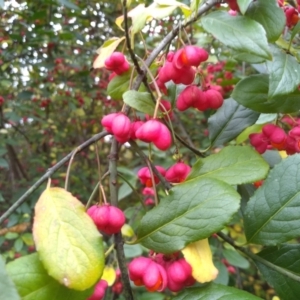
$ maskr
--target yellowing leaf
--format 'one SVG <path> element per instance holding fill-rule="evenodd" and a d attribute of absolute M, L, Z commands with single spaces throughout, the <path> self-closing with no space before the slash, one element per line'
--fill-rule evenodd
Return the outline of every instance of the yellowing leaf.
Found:
<path fill-rule="evenodd" d="M 95 60 L 93 64 L 93 68 L 95 69 L 104 67 L 104 63 L 107 58 L 113 53 L 118 46 L 125 38 L 125 37 L 120 38 L 114 37 L 108 40 L 97 50 L 98 56 Z"/>
<path fill-rule="evenodd" d="M 35 207 L 35 214 L 33 228 L 33 235 L 39 257 L 48 273 L 59 282 L 69 288 L 77 290 L 84 290 L 94 285 L 101 276 L 104 268 L 104 254 L 102 238 L 90 217 L 86 214 L 84 205 L 67 191 L 61 188 L 47 188 L 41 195 Z"/>
<path fill-rule="evenodd" d="M 111 266 L 105 266 L 102 277 L 101 278 L 101 279 L 106 281 L 108 284 L 108 286 L 112 286 L 114 283 L 116 279 L 116 274 L 115 269 Z"/>
<path fill-rule="evenodd" d="M 198 282 L 202 283 L 209 282 L 215 279 L 218 275 L 218 271 L 214 265 L 212 259 L 212 255 L 210 247 L 207 239 L 204 239 L 190 244 L 182 250 L 181 250 L 187 262 L 191 265 L 192 269 L 192 275 Z"/>
<path fill-rule="evenodd" d="M 124 224 L 121 229 L 122 236 L 125 237 L 131 238 L 132 237 L 135 235 L 133 230 L 131 226 L 127 224 Z"/>

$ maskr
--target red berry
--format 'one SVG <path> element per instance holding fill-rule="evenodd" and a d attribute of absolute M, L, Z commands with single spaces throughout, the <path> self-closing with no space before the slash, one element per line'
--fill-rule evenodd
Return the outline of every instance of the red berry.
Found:
<path fill-rule="evenodd" d="M 108 286 L 107 282 L 104 280 L 100 280 L 96 285 L 93 294 L 86 300 L 100 300 L 104 299 L 105 293 Z"/>

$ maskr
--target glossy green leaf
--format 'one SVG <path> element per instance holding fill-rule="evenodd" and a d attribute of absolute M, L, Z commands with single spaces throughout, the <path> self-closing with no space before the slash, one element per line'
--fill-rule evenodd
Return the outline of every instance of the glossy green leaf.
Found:
<path fill-rule="evenodd" d="M 230 98 L 225 100 L 223 106 L 213 115 L 208 119 L 208 125 L 209 137 L 211 141 L 211 145 L 222 145 L 232 140 L 247 127 L 255 123 L 259 116 L 259 113 L 253 111 L 240 105 L 233 99 Z"/>
<path fill-rule="evenodd" d="M 143 218 L 138 229 L 138 238 L 137 242 L 155 251 L 165 253 L 171 253 L 184 248 L 189 243 L 203 239 L 220 230 L 228 223 L 232 216 L 239 209 L 239 194 L 229 185 L 213 178 L 199 178 L 182 183 L 176 186 L 170 191 L 170 195 L 161 200 L 160 204 L 147 213 Z"/>
<path fill-rule="evenodd" d="M 231 249 L 224 249 L 223 252 L 224 257 L 225 257 L 229 264 L 239 268 L 245 269 L 249 268 L 250 265 L 248 260 L 242 256 L 236 251 Z"/>
<path fill-rule="evenodd" d="M 282 9 L 278 7 L 276 0 L 255 0 L 257 1 L 252 1 L 247 11 L 246 15 L 259 23 L 263 26 L 266 32 L 268 40 L 272 42 L 276 41 L 282 33 L 284 29 L 286 21 L 285 15 Z"/>
<path fill-rule="evenodd" d="M 253 295 L 244 291 L 232 287 L 211 283 L 202 287 L 194 287 L 186 289 L 178 295 L 173 298 L 173 300 L 257 300 L 262 299 Z"/>
<path fill-rule="evenodd" d="M 269 175 L 262 186 L 258 189 L 248 203 L 246 208 L 244 217 L 245 231 L 246 236 L 249 243 L 255 243 L 265 245 L 274 245 L 285 242 L 300 236 L 300 175 L 299 171 L 300 165 L 300 154 L 296 154 L 288 157 L 278 164 L 270 171 Z"/>
<path fill-rule="evenodd" d="M 21 299 L 17 292 L 16 288 L 12 280 L 9 276 L 6 271 L 4 262 L 1 256 L 0 257 L 0 279 L 1 277 L 0 284 L 0 292 L 1 290 L 0 296 L 0 300 L 19 300 Z"/>
<path fill-rule="evenodd" d="M 237 0 L 238 5 L 241 13 L 244 14 L 245 14 L 245 13 L 247 10 L 249 6 L 252 1 L 253 0 Z"/>
<path fill-rule="evenodd" d="M 266 248 L 257 255 L 261 257 L 275 265 L 275 266 L 280 268 L 283 273 L 281 273 L 270 266 L 267 266 L 259 261 L 260 260 L 255 260 L 255 262 L 260 271 L 269 284 L 274 288 L 280 299 L 285 300 L 299 300 L 300 288 L 300 245 L 292 244 L 284 244 L 279 246 Z"/>
<path fill-rule="evenodd" d="M 268 45 L 265 31 L 262 25 L 251 19 L 244 16 L 230 16 L 227 12 L 221 11 L 215 11 L 205 16 L 201 19 L 204 29 L 210 33 L 223 43 L 234 50 L 248 53 L 253 56 L 257 56 L 257 62 L 261 62 L 261 59 L 271 59 L 272 57 Z"/>
<path fill-rule="evenodd" d="M 154 112 L 155 106 L 155 104 L 152 99 L 150 94 L 147 92 L 138 92 L 133 90 L 129 90 L 124 93 L 123 96 L 124 103 L 125 103 L 136 110 L 152 116 Z"/>
<path fill-rule="evenodd" d="M 130 72 L 125 72 L 125 73 L 119 76 L 115 76 L 109 83 L 107 88 L 107 92 L 110 97 L 115 100 L 120 100 L 125 92 L 128 91 L 129 87 L 130 75 L 131 77 Z"/>
<path fill-rule="evenodd" d="M 102 274 L 104 266 L 104 254 L 102 238 L 92 220 L 86 213 L 84 205 L 67 191 L 61 188 L 47 188 L 40 197 L 35 207 L 35 215 L 33 227 L 33 234 L 37 250 L 40 258 L 46 269 L 50 275 L 61 283 L 70 288 L 80 290 L 84 290 L 95 284 Z"/>
<path fill-rule="evenodd" d="M 268 113 L 289 113 L 298 111 L 300 108 L 300 92 L 296 91 L 290 94 L 274 97 L 270 99 L 268 98 L 269 84 L 269 79 L 268 75 L 261 74 L 250 76 L 240 81 L 235 87 L 231 95 L 231 97 L 239 103 L 246 107 L 254 110 L 259 112 Z"/>
<path fill-rule="evenodd" d="M 50 276 L 48 274 L 39 258 L 38 254 L 35 253 L 30 255 L 24 256 L 14 261 L 7 264 L 7 272 L 12 279 L 19 293 L 23 300 L 49 300 L 53 299 L 58 300 L 86 300 L 88 296 L 92 294 L 93 288 L 83 291 L 76 291 L 68 288 L 61 284 Z M 13 298 L 7 298 L 4 300 L 13 300 Z"/>
<path fill-rule="evenodd" d="M 300 83 L 300 67 L 298 63 L 294 57 L 277 48 L 273 47 L 273 58 L 274 58 L 272 62 L 268 64 L 270 72 L 269 83 L 269 91 L 268 96 L 271 98 L 280 95 L 284 95 L 292 92 L 296 90 L 296 89 Z"/>
<path fill-rule="evenodd" d="M 191 172 L 186 181 L 203 178 L 215 178 L 226 182 L 233 185 L 245 183 L 251 183 L 264 178 L 267 174 L 269 167 L 268 165 L 255 150 L 247 146 L 227 146 L 218 153 L 214 154 L 202 159 L 202 158 L 197 161 L 192 168 Z"/>

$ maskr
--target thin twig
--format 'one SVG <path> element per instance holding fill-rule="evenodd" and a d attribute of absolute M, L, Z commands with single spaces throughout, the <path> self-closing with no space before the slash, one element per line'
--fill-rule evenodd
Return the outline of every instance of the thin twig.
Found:
<path fill-rule="evenodd" d="M 131 287 L 128 275 L 127 266 L 124 251 L 123 245 L 124 243 L 120 232 L 115 234 L 114 233 L 115 246 L 117 254 L 117 257 L 124 289 L 124 296 L 126 300 L 134 300 Z M 114 206 L 118 207 L 118 200 L 117 177 L 117 171 L 118 149 L 118 142 L 113 138 L 110 152 L 109 157 L 109 166 L 110 178 L 109 182 L 110 196 L 110 203 Z"/>
<path fill-rule="evenodd" d="M 131 58 L 138 73 L 138 74 L 143 75 L 144 75 L 144 73 L 142 69 L 140 67 L 137 60 L 135 55 L 131 47 L 131 43 L 129 35 L 128 21 L 127 6 L 127 1 L 125 0 L 123 0 L 123 7 L 124 25 L 126 41 L 126 45 Z"/>
<path fill-rule="evenodd" d="M 217 233 L 218 236 L 236 249 L 243 253 L 247 256 L 251 258 L 254 262 L 256 261 L 260 263 L 265 265 L 267 267 L 276 271 L 277 272 L 298 282 L 300 282 L 300 276 L 296 275 L 289 271 L 272 263 L 257 255 L 242 247 L 236 245 L 234 241 L 229 237 L 221 232 Z"/>
<path fill-rule="evenodd" d="M 147 165 L 149 164 L 153 172 L 159 179 L 163 185 L 166 190 L 172 189 L 170 188 L 172 187 L 171 185 L 162 175 L 155 167 L 144 153 L 138 146 L 135 141 L 131 140 L 129 142 L 132 148 L 144 161 Z"/>
<path fill-rule="evenodd" d="M 78 148 L 77 148 L 74 150 L 73 151 L 71 158 L 70 158 L 66 174 L 65 186 L 65 190 L 68 190 L 69 182 L 69 178 L 71 166 L 75 155 L 76 155 Z"/>
<path fill-rule="evenodd" d="M 48 169 L 46 173 L 37 181 L 18 199 L 0 218 L 0 224 L 19 207 L 23 203 L 24 203 L 28 196 L 32 194 L 38 187 L 67 162 L 69 161 L 73 154 L 73 151 L 72 151 L 56 164 L 52 167 Z M 107 131 L 102 131 L 101 133 L 94 135 L 94 136 L 77 147 L 78 150 L 77 153 L 82 151 L 83 150 L 87 147 L 96 142 L 104 137 L 109 134 Z"/>

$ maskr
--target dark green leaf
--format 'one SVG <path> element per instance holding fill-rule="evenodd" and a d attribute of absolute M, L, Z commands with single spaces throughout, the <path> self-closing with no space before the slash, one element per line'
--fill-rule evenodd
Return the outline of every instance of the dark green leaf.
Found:
<path fill-rule="evenodd" d="M 247 16 L 261 24 L 264 28 L 266 32 L 268 40 L 272 42 L 276 41 L 279 37 L 283 31 L 286 23 L 286 18 L 284 13 L 282 9 L 278 7 L 276 0 L 257 0 L 252 2 L 249 7 L 246 14 Z"/>
<path fill-rule="evenodd" d="M 274 288 L 280 299 L 285 300 L 299 300 L 300 288 L 300 245 L 285 244 L 278 247 L 270 247 L 265 249 L 258 254 L 259 256 L 272 263 L 278 267 L 283 271 L 283 274 L 279 272 L 270 266 L 266 266 L 266 265 L 257 260 L 255 262 L 260 271 L 269 284 Z"/>
<path fill-rule="evenodd" d="M 268 98 L 269 84 L 269 79 L 268 75 L 260 74 L 250 76 L 240 81 L 235 87 L 231 96 L 236 101 L 244 106 L 259 112 L 268 113 L 289 113 L 298 111 L 300 108 L 300 95 L 299 90 L 287 95 L 279 96 L 270 99 Z"/>
<path fill-rule="evenodd" d="M 16 288 L 10 277 L 8 275 L 6 271 L 4 262 L 1 256 L 0 257 L 0 279 L 1 277 L 0 284 L 0 292 L 1 290 L 0 296 L 0 300 L 19 300 L 21 299 L 17 292 Z"/>
<path fill-rule="evenodd" d="M 259 116 L 259 113 L 253 111 L 239 104 L 234 100 L 230 98 L 225 100 L 223 106 L 212 116 L 208 120 L 208 126 L 209 136 L 212 145 L 222 145 L 230 141 L 236 137 L 246 128 L 251 125 L 255 123 Z"/>
<path fill-rule="evenodd" d="M 238 210 L 239 204 L 239 195 L 232 187 L 221 181 L 211 178 L 201 178 L 182 183 L 172 188 L 170 195 L 164 198 L 159 205 L 147 213 L 143 218 L 138 229 L 138 242 L 149 248 L 158 252 L 167 253 L 174 252 L 183 248 L 189 243 L 203 239 L 220 230 L 228 223 L 234 213 Z"/>
<path fill-rule="evenodd" d="M 227 146 L 218 153 L 199 160 L 195 163 L 190 174 L 187 179 L 187 181 L 202 178 L 214 178 L 227 182 L 225 183 L 236 185 L 236 184 L 249 183 L 262 179 L 266 176 L 269 168 L 268 164 L 264 161 L 258 153 L 248 146 Z"/>
<path fill-rule="evenodd" d="M 224 249 L 223 254 L 229 264 L 239 268 L 245 269 L 249 268 L 250 265 L 248 260 L 239 254 L 237 251 L 229 249 Z"/>
<path fill-rule="evenodd" d="M 130 76 L 130 72 L 127 72 L 119 76 L 115 76 L 109 83 L 107 88 L 107 92 L 110 97 L 115 100 L 120 100 L 125 92 L 128 91 L 129 87 Z"/>
<path fill-rule="evenodd" d="M 256 300 L 261 299 L 251 294 L 241 290 L 235 288 L 217 284 L 212 283 L 202 287 L 198 287 L 188 288 L 174 298 L 172 300 Z"/>
<path fill-rule="evenodd" d="M 257 56 L 257 62 L 261 62 L 264 59 L 271 59 L 272 57 L 268 45 L 265 31 L 262 25 L 251 19 L 244 16 L 230 16 L 227 12 L 221 11 L 216 11 L 207 15 L 201 19 L 204 29 L 213 35 L 223 43 L 237 51 L 240 51 L 244 53 L 248 53 L 253 56 Z M 246 55 L 244 59 L 247 59 Z"/>
<path fill-rule="evenodd" d="M 264 183 L 255 193 L 248 203 L 246 208 L 244 217 L 245 231 L 246 236 L 249 243 L 256 243 L 264 245 L 275 245 L 279 243 L 285 242 L 300 236 L 300 175 L 299 171 L 300 165 L 300 154 L 296 154 L 285 159 L 273 168 Z"/>
<path fill-rule="evenodd" d="M 155 104 L 152 99 L 150 94 L 147 92 L 140 92 L 132 90 L 131 90 L 124 92 L 123 97 L 124 103 L 137 110 L 146 114 L 153 115 L 155 107 Z"/>
<path fill-rule="evenodd" d="M 300 83 L 300 67 L 296 59 L 292 56 L 277 48 L 273 47 L 273 61 L 268 64 L 270 72 L 269 83 L 269 90 L 268 97 L 272 98 L 279 95 L 284 95 L 293 92 L 297 88 Z"/>
<path fill-rule="evenodd" d="M 85 300 L 93 292 L 93 288 L 83 291 L 76 291 L 65 287 L 49 276 L 47 272 L 44 268 L 39 258 L 37 253 L 35 253 L 30 255 L 24 256 L 8 264 L 7 265 L 7 271 L 15 284 L 19 293 L 23 300 L 47 300 L 51 299 L 60 300 Z M 10 299 L 9 297 L 4 300 Z"/>

